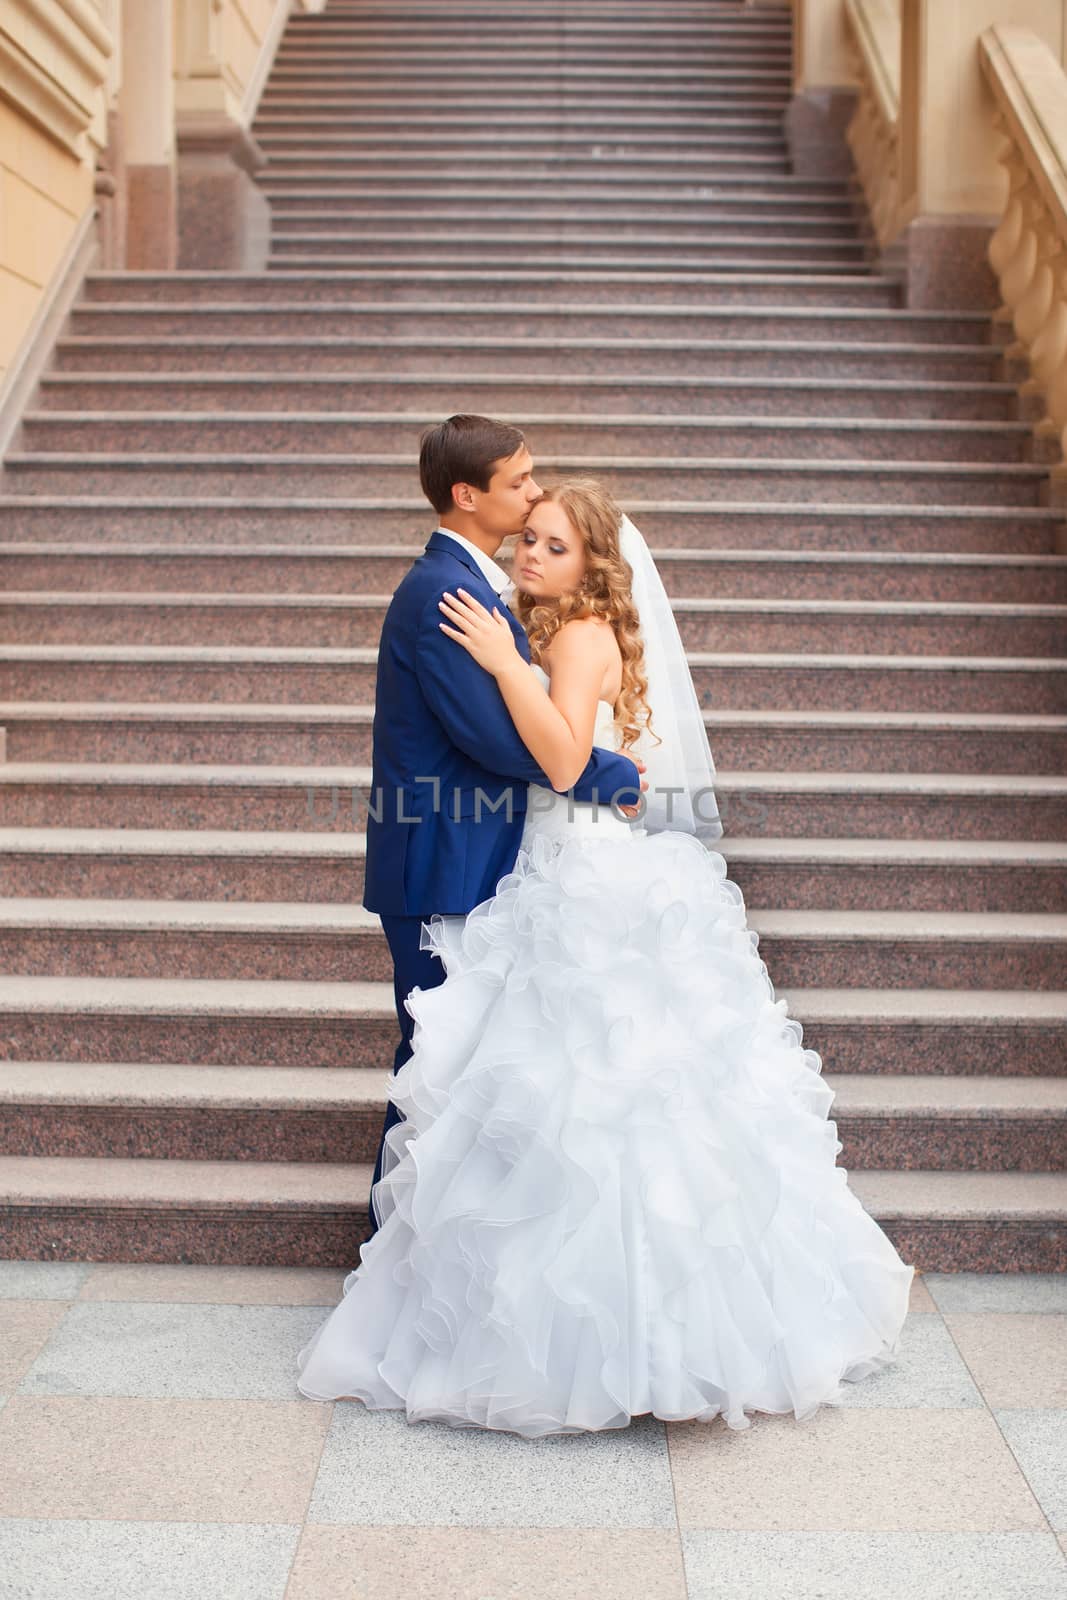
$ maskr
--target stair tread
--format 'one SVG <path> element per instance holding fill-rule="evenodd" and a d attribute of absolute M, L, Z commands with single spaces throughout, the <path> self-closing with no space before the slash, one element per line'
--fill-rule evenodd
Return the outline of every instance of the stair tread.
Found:
<path fill-rule="evenodd" d="M 214 855 L 222 858 L 260 855 L 359 858 L 365 851 L 365 835 L 306 831 L 242 831 L 219 829 L 82 828 L 15 826 L 0 829 L 0 854 L 173 855 Z M 1067 864 L 1067 841 L 961 840 L 878 838 L 801 838 L 736 835 L 717 841 L 714 848 L 729 861 L 772 861 L 836 863 L 978 866 L 1041 864 Z"/>
<path fill-rule="evenodd" d="M 525 283 L 546 280 L 555 286 L 590 281 L 637 284 L 684 282 L 709 286 L 737 286 L 734 274 L 711 271 L 695 273 L 591 269 L 588 273 L 562 273 L 531 268 L 443 270 L 413 264 L 408 270 L 341 267 L 315 272 L 305 268 L 272 268 L 269 275 L 272 282 L 296 281 L 321 288 L 382 279 L 451 284 L 482 281 Z M 181 269 L 162 275 L 152 272 L 89 274 L 85 282 L 90 290 L 95 283 L 131 283 L 148 292 L 153 285 L 191 283 L 208 285 L 222 292 L 243 283 L 255 287 L 262 286 L 262 274 L 223 270 L 207 273 Z M 856 287 L 856 275 L 849 273 L 807 274 L 762 270 L 745 279 L 748 286 L 760 284 L 808 289 L 820 285 L 833 288 Z M 874 292 L 897 289 L 899 281 L 894 275 L 863 274 L 862 285 Z M 320 306 L 330 305 L 329 300 L 319 299 Z M 166 306 L 165 298 L 154 303 Z"/>
<path fill-rule="evenodd" d="M 372 1173 L 370 1164 L 177 1160 L 156 1158 L 0 1157 L 0 1206 L 10 1211 L 29 1206 L 52 1205 L 163 1208 L 216 1208 L 234 1210 L 328 1209 L 366 1205 Z M 917 1171 L 849 1171 L 847 1181 L 862 1203 L 882 1219 L 938 1216 L 952 1220 L 1067 1221 L 1067 1173 Z"/>
<path fill-rule="evenodd" d="M 33 1205 L 80 1205 L 143 1206 L 148 1209 L 216 1207 L 235 1210 L 328 1209 L 366 1205 L 373 1169 L 369 1164 L 187 1160 L 159 1158 L 0 1156 L 0 1211 Z"/>
<path fill-rule="evenodd" d="M 921 356 L 966 356 L 988 361 L 992 367 L 1000 355 L 997 349 L 985 342 L 932 344 L 909 340 L 878 341 L 734 339 L 623 337 L 593 335 L 568 337 L 569 349 L 623 351 L 638 361 L 643 352 L 677 351 L 698 357 L 705 354 L 747 352 L 789 355 L 833 354 Z M 339 345 L 425 350 L 426 338 L 420 334 L 306 335 L 258 333 L 215 334 L 208 330 L 191 334 L 64 334 L 57 342 L 58 350 L 143 349 L 146 344 L 175 350 L 219 343 L 229 348 L 245 345 L 269 347 L 292 344 L 298 337 L 301 347 L 335 348 Z M 507 331 L 497 335 L 443 334 L 434 336 L 435 348 L 477 350 L 513 349 L 517 352 L 559 352 L 558 341 L 535 335 L 520 335 Z M 644 382 L 642 374 L 635 369 L 624 376 L 629 384 Z M 151 307 L 156 315 L 171 309 L 165 301 Z M 582 374 L 586 385 L 600 381 L 596 375 Z M 682 375 L 668 375 L 675 384 L 685 381 Z M 318 302 L 318 311 L 333 309 L 326 303 Z M 855 381 L 870 384 L 871 379 Z"/>
<path fill-rule="evenodd" d="M 377 933 L 381 925 L 378 915 L 355 903 L 333 902 L 221 901 L 85 898 L 0 897 L 0 928 L 192 929 L 282 933 L 321 932 Z M 1006 942 L 1067 940 L 1067 913 L 884 911 L 754 909 L 748 911 L 748 927 L 768 936 L 822 940 L 829 938 L 920 940 L 939 939 Z"/>
<path fill-rule="evenodd" d="M 140 1107 L 208 1106 L 217 1108 L 329 1110 L 368 1107 L 385 1109 L 390 1075 L 387 1068 L 332 1068 L 121 1063 L 83 1063 L 11 1061 L 0 1064 L 0 1106 L 57 1105 Z M 986 1077 L 874 1074 L 821 1074 L 836 1094 L 830 1116 L 954 1116 L 978 1118 L 992 1116 L 1067 1117 L 1067 1078 L 1018 1076 Z"/>
<path fill-rule="evenodd" d="M 26 701 L 0 702 L 0 724 L 31 721 L 126 722 L 226 724 L 235 723 L 263 726 L 292 724 L 366 726 L 373 721 L 373 706 L 353 704 L 299 704 L 244 702 Z M 703 720 L 711 733 L 723 727 L 865 730 L 963 731 L 1044 732 L 1067 731 L 1067 716 L 1052 713 L 968 712 L 899 712 L 755 710 L 703 710 Z"/>
<path fill-rule="evenodd" d="M 541 460 L 542 470 L 551 470 L 564 462 L 569 469 L 601 471 L 642 469 L 679 472 L 740 471 L 770 477 L 804 472 L 838 476 L 875 474 L 882 477 L 955 477 L 1045 482 L 1049 468 L 1041 463 L 1003 461 L 933 460 L 904 458 L 880 459 L 849 457 L 822 459 L 756 456 L 726 457 L 687 456 L 593 457 L 559 453 Z M 211 467 L 239 468 L 300 466 L 354 469 L 411 467 L 406 455 L 387 453 L 343 453 L 218 451 L 146 452 L 20 450 L 7 453 L 5 468 L 107 468 L 141 473 L 157 467 L 194 472 Z M 775 502 L 767 501 L 764 508 L 775 508 Z"/>
<path fill-rule="evenodd" d="M 797 431 L 850 432 L 879 436 L 920 431 L 962 436 L 978 433 L 996 433 L 1007 439 L 1030 437 L 1033 428 L 1029 422 L 995 419 L 972 419 L 806 416 L 791 417 L 724 413 L 657 414 L 584 412 L 580 413 L 524 414 L 524 426 L 568 426 L 639 427 L 650 432 L 688 428 L 747 428 L 772 433 Z M 199 424 L 260 423 L 266 425 L 385 424 L 425 426 L 426 412 L 358 412 L 347 410 L 312 411 L 299 409 L 159 411 L 85 408 L 73 411 L 47 409 L 24 413 L 24 424 Z"/>
<path fill-rule="evenodd" d="M 24 661 L 135 662 L 310 663 L 344 665 L 375 665 L 378 651 L 372 646 L 316 646 L 88 644 L 13 644 L 0 641 L 0 660 Z M 1036 656 L 982 656 L 897 653 L 889 656 L 873 653 L 761 651 L 713 652 L 689 649 L 686 653 L 690 665 L 713 667 L 756 667 L 794 669 L 925 670 L 990 673 L 1027 671 L 1042 674 L 1067 672 L 1067 658 Z"/>
<path fill-rule="evenodd" d="M 841 521 L 873 517 L 914 519 L 919 509 L 924 520 L 968 520 L 1001 523 L 1008 517 L 1014 521 L 1055 526 L 1067 523 L 1067 508 L 1059 506 L 1023 506 L 924 504 L 920 508 L 899 502 L 767 501 L 693 500 L 672 498 L 628 501 L 634 514 L 662 513 L 767 517 L 802 515 Z M 232 496 L 183 496 L 179 505 L 184 514 L 197 510 L 351 511 L 355 510 L 417 512 L 425 523 L 425 501 L 416 497 L 371 496 L 367 497 L 253 496 L 236 494 Z M 170 510 L 175 506 L 174 497 L 94 494 L 1 494 L 0 511 L 78 508 L 139 511 Z M 348 546 L 358 553 L 362 545 Z"/>
<path fill-rule="evenodd" d="M 169 979 L 61 976 L 0 976 L 0 1016 L 30 1009 L 61 1014 L 122 1011 L 131 1014 L 298 1016 L 393 1019 L 395 1012 L 393 989 L 389 983 L 227 979 Z M 1067 991 L 1045 990 L 920 989 L 892 988 L 807 989 L 789 986 L 788 1011 L 805 1022 L 835 1020 L 1006 1024 L 1067 1022 Z"/>
<path fill-rule="evenodd" d="M 318 791 L 328 785 L 351 788 L 370 784 L 372 772 L 371 766 L 318 766 L 187 764 L 5 762 L 0 765 L 0 784 L 94 784 L 98 785 L 159 784 L 315 787 Z M 718 787 L 734 789 L 741 785 L 751 791 L 924 794 L 939 793 L 966 795 L 1067 795 L 1067 776 L 1036 774 L 987 774 L 775 771 L 735 769 L 717 772 Z"/>
<path fill-rule="evenodd" d="M 1038 572 L 1067 570 L 1067 554 L 1039 553 L 910 552 L 704 548 L 674 546 L 651 549 L 657 565 L 668 567 L 675 563 L 703 565 L 713 568 L 813 565 L 827 569 L 852 566 L 876 570 L 915 566 L 920 568 L 1006 571 L 1018 568 Z M 123 542 L 64 540 L 36 540 L 31 543 L 0 540 L 0 557 L 27 559 L 70 556 L 98 560 L 103 564 L 120 557 L 159 557 L 165 560 L 213 559 L 250 561 L 281 559 L 303 562 L 342 560 L 357 565 L 371 558 L 415 560 L 423 551 L 424 543 L 343 545 L 331 544 L 184 542 L 180 545 L 146 541 Z M 495 557 L 501 565 L 506 565 L 512 553 L 504 550 Z"/>
<path fill-rule="evenodd" d="M 238 611 L 253 609 L 374 611 L 388 606 L 393 594 L 364 592 L 186 591 L 6 589 L 0 596 L 0 606 L 83 608 L 87 613 L 99 607 L 218 609 Z M 734 597 L 670 597 L 673 611 L 698 615 L 755 615 L 869 617 L 895 616 L 963 618 L 1067 617 L 1067 604 L 1048 602 L 965 600 L 918 600 Z"/>
<path fill-rule="evenodd" d="M 853 321 L 862 326 L 885 324 L 889 329 L 903 322 L 927 323 L 936 328 L 946 321 L 972 323 L 976 329 L 988 333 L 989 314 L 966 310 L 930 311 L 922 308 L 764 305 L 754 306 L 709 304 L 698 308 L 636 302 L 555 302 L 531 306 L 521 301 L 513 302 L 433 299 L 424 301 L 350 300 L 322 303 L 296 299 L 288 301 L 273 299 L 214 301 L 81 300 L 71 309 L 77 314 L 113 316 L 157 315 L 161 312 L 210 316 L 219 314 L 316 315 L 325 309 L 357 319 L 368 314 L 447 317 L 457 315 L 574 317 L 601 316 L 607 319 L 630 315 L 671 322 L 691 322 L 694 317 L 741 320 L 754 317 L 799 320 Z M 55 386 L 74 381 L 71 373 L 51 372 L 41 375 L 44 386 Z M 325 376 L 298 372 L 293 375 L 310 383 L 329 381 Z M 170 383 L 169 375 L 145 374 L 145 382 Z M 801 380 L 818 386 L 828 381 L 814 374 Z M 113 372 L 92 374 L 102 380 L 120 381 Z M 1017 392 L 1012 384 L 1004 382 L 996 386 L 1006 391 Z M 982 338 L 973 343 L 994 349 Z M 573 377 L 556 381 L 589 381 Z"/>

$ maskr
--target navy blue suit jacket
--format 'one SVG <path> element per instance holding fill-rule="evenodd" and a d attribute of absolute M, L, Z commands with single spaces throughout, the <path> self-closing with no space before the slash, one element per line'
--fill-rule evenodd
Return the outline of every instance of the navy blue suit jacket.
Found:
<path fill-rule="evenodd" d="M 373 733 L 373 775 L 367 829 L 365 908 L 382 915 L 464 914 L 494 893 L 498 879 L 514 867 L 524 825 L 527 782 L 553 787 L 522 743 L 494 678 L 438 626 L 445 617 L 437 605 L 443 593 L 462 586 L 491 610 L 496 606 L 508 617 L 522 657 L 531 660 L 527 633 L 498 597 L 468 551 L 442 531 L 436 531 L 395 592 L 384 619 L 379 648 Z M 595 748 L 572 793 L 577 801 L 636 804 L 640 795 L 638 769 L 627 756 Z"/>

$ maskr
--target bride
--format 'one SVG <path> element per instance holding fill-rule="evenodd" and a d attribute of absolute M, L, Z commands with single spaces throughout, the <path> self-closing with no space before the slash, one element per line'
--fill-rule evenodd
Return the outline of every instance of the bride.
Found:
<path fill-rule="evenodd" d="M 445 964 L 444 982 L 408 995 L 413 1051 L 388 1088 L 402 1119 L 388 1130 L 373 1200 L 379 1223 L 344 1282 L 343 1297 L 298 1356 L 298 1390 L 311 1399 L 354 1399 L 421 1419 L 539 1436 L 626 1427 L 636 1414 L 749 1428 L 753 1410 L 808 1417 L 896 1356 L 914 1272 L 848 1186 L 821 1062 L 775 993 L 724 858 L 707 843 L 722 835 L 710 748 L 670 605 L 644 539 L 598 483 L 574 480 L 549 491 L 533 509 L 515 550 L 516 613 L 531 639 L 532 667 L 519 656 L 508 622 L 460 590 L 441 601 L 441 628 L 495 678 L 521 739 L 555 787 L 533 786 L 516 866 L 467 916 L 432 916 L 421 939 Z M 638 819 L 566 796 L 596 745 L 640 755 L 650 784 Z"/>

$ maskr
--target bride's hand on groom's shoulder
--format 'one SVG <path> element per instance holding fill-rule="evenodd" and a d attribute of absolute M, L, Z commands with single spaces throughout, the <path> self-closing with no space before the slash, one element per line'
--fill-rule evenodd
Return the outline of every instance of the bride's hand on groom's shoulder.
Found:
<path fill-rule="evenodd" d="M 495 608 L 492 613 L 466 590 L 458 588 L 455 597 L 447 591 L 438 603 L 448 622 L 440 622 L 441 629 L 464 648 L 480 666 L 494 676 L 506 671 L 517 663 L 524 664 L 507 618 Z"/>

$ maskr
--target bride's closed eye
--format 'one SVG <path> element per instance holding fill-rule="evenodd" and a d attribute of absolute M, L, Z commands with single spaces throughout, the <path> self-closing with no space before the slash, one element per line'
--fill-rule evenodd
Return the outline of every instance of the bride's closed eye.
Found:
<path fill-rule="evenodd" d="M 556 555 L 563 555 L 567 553 L 566 547 L 560 544 L 550 543 L 548 547 L 549 553 Z M 519 537 L 519 542 L 526 545 L 529 545 L 536 542 L 536 536 L 525 530 Z"/>

